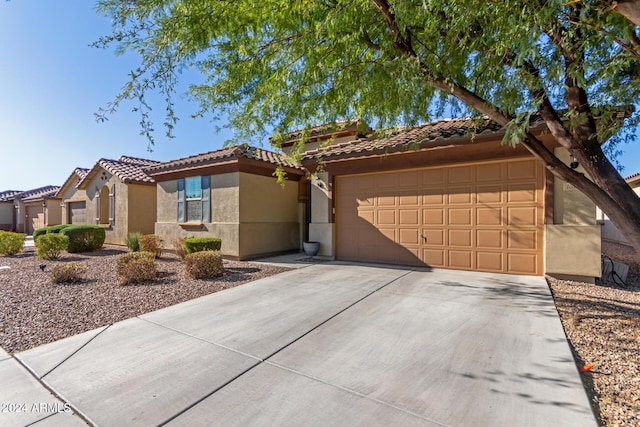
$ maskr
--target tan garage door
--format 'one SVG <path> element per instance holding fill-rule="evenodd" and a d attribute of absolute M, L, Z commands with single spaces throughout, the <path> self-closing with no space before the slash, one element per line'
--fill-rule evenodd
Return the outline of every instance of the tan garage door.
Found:
<path fill-rule="evenodd" d="M 39 206 L 27 206 L 26 211 L 27 219 L 26 217 L 27 231 L 28 234 L 32 234 L 35 229 L 41 228 L 45 226 L 45 219 L 44 214 L 43 207 Z"/>
<path fill-rule="evenodd" d="M 69 202 L 69 219 L 68 224 L 86 224 L 86 202 Z"/>
<path fill-rule="evenodd" d="M 335 182 L 336 205 L 337 259 L 483 271 L 539 275 L 543 275 L 543 230 L 544 208 L 543 168 L 532 158 L 508 161 L 480 163 L 456 166 L 370 174 L 338 176 Z"/>

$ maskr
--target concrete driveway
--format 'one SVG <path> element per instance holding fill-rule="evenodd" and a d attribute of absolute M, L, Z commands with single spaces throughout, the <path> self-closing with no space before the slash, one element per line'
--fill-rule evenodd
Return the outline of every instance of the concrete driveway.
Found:
<path fill-rule="evenodd" d="M 298 269 L 95 330 L 15 355 L 42 382 L 88 420 L 100 426 L 145 425 L 298 425 L 546 426 L 583 426 L 596 425 L 549 291 L 544 278 L 442 270 L 426 271 L 390 267 L 332 262 Z"/>

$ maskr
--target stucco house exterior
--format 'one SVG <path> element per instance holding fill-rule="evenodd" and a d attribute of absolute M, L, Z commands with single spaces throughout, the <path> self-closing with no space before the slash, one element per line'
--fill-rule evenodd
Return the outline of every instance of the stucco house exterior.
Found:
<path fill-rule="evenodd" d="M 605 213 L 598 207 L 597 210 L 597 216 L 599 224 L 602 226 L 602 239 L 605 240 L 617 243 L 630 244 L 626 237 L 618 229 L 611 221 Z M 634 191 L 640 198 L 640 171 L 629 176 L 625 179 L 626 181 Z"/>
<path fill-rule="evenodd" d="M 59 196 L 62 201 L 62 223 L 76 223 L 95 224 L 103 226 L 106 232 L 105 244 L 123 245 L 127 235 L 134 232 L 145 234 L 153 233 L 156 216 L 156 196 L 155 181 L 144 172 L 142 168 L 157 164 L 156 161 L 126 156 L 122 156 L 117 160 L 100 158 L 91 169 L 76 168 L 60 189 Z"/>
<path fill-rule="evenodd" d="M 18 232 L 32 234 L 35 229 L 47 226 L 60 224 L 61 219 L 59 206 L 60 200 L 55 196 L 60 187 L 51 185 L 25 191 L 7 191 L 0 194 L 0 229 L 8 230 L 12 229 Z"/>
<path fill-rule="evenodd" d="M 552 274 L 561 277 L 577 277 L 589 280 L 600 276 L 600 226 L 596 224 L 595 205 L 577 190 L 553 176 L 521 146 L 511 147 L 500 143 L 505 132 L 500 125 L 487 119 L 463 119 L 437 121 L 397 131 L 384 137 L 364 136 L 355 128 L 351 134 L 330 132 L 312 134 L 312 145 L 302 158 L 302 165 L 312 174 L 311 211 L 308 227 L 309 240 L 321 242 L 321 254 L 338 260 L 372 262 L 531 275 Z M 569 163 L 569 154 L 549 135 L 542 119 L 533 117 L 530 129 L 563 160 Z M 296 144 L 285 141 L 281 147 L 286 151 Z"/>
<path fill-rule="evenodd" d="M 261 255 L 299 249 L 301 245 L 300 218 L 300 182 L 305 174 L 299 166 L 291 163 L 276 153 L 244 145 L 238 145 L 146 167 L 144 172 L 157 183 L 157 219 L 154 232 L 170 244 L 179 238 L 208 236 L 222 238 L 222 255 L 230 258 L 245 259 Z M 272 174 L 280 165 L 287 174 L 288 180 L 282 186 Z"/>

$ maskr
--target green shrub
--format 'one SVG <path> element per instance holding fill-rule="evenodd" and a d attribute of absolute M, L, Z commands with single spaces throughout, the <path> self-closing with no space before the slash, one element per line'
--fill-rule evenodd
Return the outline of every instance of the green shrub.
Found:
<path fill-rule="evenodd" d="M 184 245 L 186 249 L 186 253 L 189 254 L 202 251 L 219 251 L 221 248 L 221 238 L 199 237 L 193 237 L 184 240 Z"/>
<path fill-rule="evenodd" d="M 120 283 L 124 285 L 127 284 L 148 282 L 154 280 L 157 275 L 157 267 L 154 253 L 141 251 L 142 252 L 133 252 L 122 254 L 117 257 L 116 271 L 120 279 Z"/>
<path fill-rule="evenodd" d="M 58 259 L 62 251 L 67 249 L 69 242 L 68 236 L 61 234 L 47 234 L 41 235 L 35 240 L 36 251 L 38 258 L 42 259 L 51 260 Z"/>
<path fill-rule="evenodd" d="M 184 243 L 184 239 L 180 238 L 176 238 L 173 242 L 173 246 L 174 250 L 181 260 L 184 260 L 186 255 L 186 248 Z"/>
<path fill-rule="evenodd" d="M 213 278 L 223 274 L 224 270 L 222 257 L 219 251 L 201 251 L 185 255 L 185 268 L 187 273 L 192 277 L 196 279 Z"/>
<path fill-rule="evenodd" d="M 129 233 L 126 238 L 125 241 L 126 246 L 132 251 L 136 252 L 140 251 L 140 245 L 139 240 L 142 235 L 138 232 L 134 233 Z"/>
<path fill-rule="evenodd" d="M 102 227 L 94 225 L 70 225 L 62 230 L 60 233 L 69 237 L 69 241 L 67 251 L 71 253 L 88 252 L 94 251 L 102 248 L 106 235 L 105 231 Z"/>
<path fill-rule="evenodd" d="M 164 241 L 158 236 L 154 234 L 148 234 L 140 237 L 139 240 L 140 251 L 149 252 L 154 253 L 156 258 L 160 258 L 164 250 Z"/>
<path fill-rule="evenodd" d="M 60 231 L 70 226 L 70 224 L 60 224 L 62 225 L 58 225 L 41 228 L 35 230 L 33 234 L 33 236 L 34 242 L 40 235 L 47 234 L 55 234 L 60 233 Z"/>
<path fill-rule="evenodd" d="M 0 255 L 11 255 L 16 254 L 22 251 L 23 246 L 26 235 L 22 233 L 17 233 L 2 231 L 0 229 Z"/>
<path fill-rule="evenodd" d="M 50 276 L 53 283 L 73 283 L 81 281 L 84 274 L 87 270 L 87 267 L 86 263 L 78 262 L 68 262 L 64 263 L 56 263 L 50 267 Z"/>

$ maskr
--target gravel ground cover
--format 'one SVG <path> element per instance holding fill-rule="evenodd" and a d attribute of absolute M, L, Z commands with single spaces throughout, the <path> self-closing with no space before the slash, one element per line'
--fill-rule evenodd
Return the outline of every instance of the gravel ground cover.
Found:
<path fill-rule="evenodd" d="M 625 285 L 609 283 L 588 284 L 579 282 L 548 279 L 564 328 L 573 350 L 579 367 L 594 365 L 591 370 L 580 374 L 590 397 L 595 412 L 599 415 L 601 424 L 605 426 L 640 426 L 640 255 L 628 246 L 604 242 L 602 248 L 603 253 L 615 260 L 630 265 L 629 273 Z"/>
<path fill-rule="evenodd" d="M 89 330 L 222 290 L 288 270 L 287 268 L 245 262 L 224 260 L 225 274 L 218 279 L 196 280 L 186 275 L 183 264 L 177 255 L 166 252 L 158 262 L 159 276 L 155 282 L 138 285 L 120 285 L 115 271 L 115 257 L 128 251 L 122 248 L 105 246 L 103 250 L 82 254 L 64 254 L 60 261 L 39 261 L 32 248 L 20 254 L 0 258 L 0 267 L 8 265 L 9 269 L 0 269 L 0 346 L 10 353 L 19 352 Z M 79 261 L 87 263 L 88 269 L 82 282 L 74 284 L 52 284 L 47 271 L 55 262 Z M 44 272 L 39 267 L 40 263 L 48 264 Z"/>

